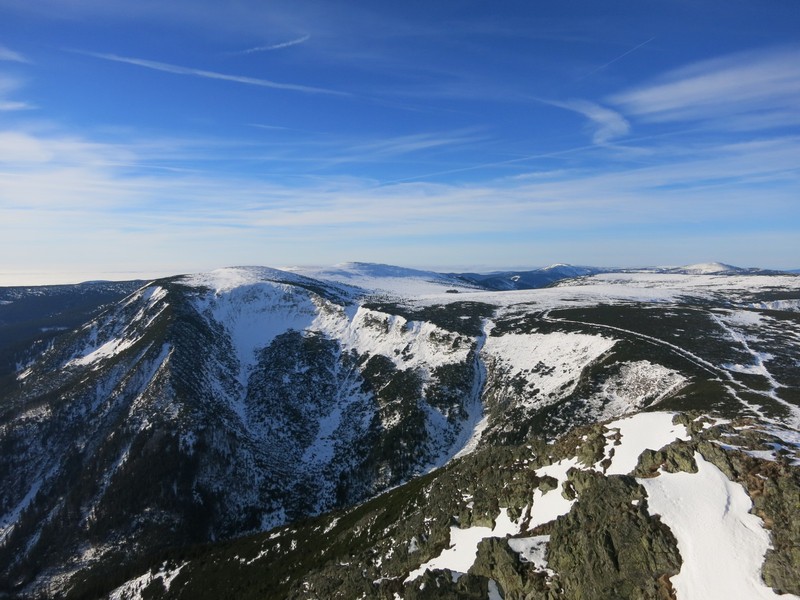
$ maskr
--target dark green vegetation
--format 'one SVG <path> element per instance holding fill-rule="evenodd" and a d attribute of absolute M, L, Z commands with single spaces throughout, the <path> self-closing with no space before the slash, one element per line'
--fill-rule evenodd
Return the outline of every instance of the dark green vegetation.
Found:
<path fill-rule="evenodd" d="M 0 543 L 0 592 L 37 596 L 40 582 L 51 571 L 81 570 L 74 581 L 94 589 L 109 571 L 130 574 L 132 567 L 167 550 L 219 539 L 228 539 L 361 501 L 425 471 L 447 454 L 462 431 L 467 409 L 479 387 L 471 338 L 438 329 L 422 342 L 447 351 L 458 348 L 460 358 L 431 369 L 398 366 L 389 356 L 345 351 L 336 340 L 313 332 L 288 330 L 255 353 L 253 366 L 245 372 L 237 359 L 237 349 L 222 323 L 197 310 L 212 293 L 201 288 L 187 288 L 175 277 L 161 281 L 99 316 L 89 326 L 63 334 L 32 364 L 30 374 L 4 400 L 5 422 L 0 434 L 0 511 L 13 516 L 16 524 Z M 282 304 L 271 310 L 301 310 L 316 303 L 333 312 L 338 309 L 302 286 L 280 290 Z M 232 310 L 243 311 L 251 299 L 260 311 L 258 289 L 248 290 Z M 374 327 L 381 331 L 390 316 L 376 313 Z M 412 358 L 410 350 L 399 348 L 399 363 Z"/>
<path fill-rule="evenodd" d="M 86 328 L 63 332 L 31 364 L 30 374 L 3 395 L 3 420 L 0 424 L 0 514 L 13 516 L 17 524 L 0 542 L 0 597 L 42 597 L 48 589 L 58 596 L 98 598 L 149 570 L 163 575 L 143 580 L 145 598 L 484 598 L 498 585 L 506 598 L 671 598 L 669 579 L 681 565 L 674 537 L 648 510 L 642 487 L 631 477 L 574 471 L 566 488 L 534 473 L 539 466 L 577 455 L 586 466 L 602 459 L 606 437 L 597 422 L 640 410 L 662 409 L 790 420 L 799 401 L 800 321 L 796 312 L 736 307 L 732 299 L 613 303 L 545 309 L 533 303 L 500 308 L 452 294 L 452 304 L 369 303 L 367 312 L 345 304 L 346 288 L 268 272 L 265 281 L 228 293 L 170 278 L 102 314 Z M 718 426 L 706 432 L 686 420 L 696 439 L 642 455 L 636 477 L 652 476 L 658 469 L 692 471 L 695 450 L 745 486 L 774 537 L 763 575 L 778 590 L 798 590 L 798 474 L 788 455 L 771 463 L 717 442 L 758 450 L 770 450 L 768 434 Z M 473 570 L 455 581 L 449 572 L 432 572 L 404 585 L 408 573 L 449 546 L 451 526 L 492 526 L 504 508 L 513 519 L 524 516 L 536 489 L 579 499 L 568 516 L 519 535 L 549 535 L 549 573 L 520 558 L 503 537 L 482 541 Z M 481 412 L 489 418 L 475 452 L 430 473 L 464 445 Z M 262 346 L 243 352 L 240 339 L 272 331 L 269 319 L 288 319 L 298 327 L 269 333 Z M 502 337 L 533 334 L 511 359 L 503 355 Z M 564 351 L 576 337 L 588 340 L 587 350 Z M 314 330 L 315 319 L 336 325 Z M 591 348 L 601 336 L 612 343 Z M 558 384 L 542 383 L 556 373 Z"/>
<path fill-rule="evenodd" d="M 412 307 L 404 304 L 371 302 L 364 304 L 365 308 L 390 314 L 402 316 L 410 321 L 417 321 L 430 322 L 446 330 L 470 336 L 478 336 L 482 334 L 482 325 L 483 319 L 490 317 L 495 313 L 495 307 L 482 302 L 463 301 L 444 305 L 437 305 L 422 307 Z"/>
<path fill-rule="evenodd" d="M 88 321 L 105 308 L 136 290 L 143 282 L 131 281 L 127 282 L 100 282 L 75 285 L 0 288 L 0 397 L 14 385 L 17 365 L 28 361 L 59 335 Z"/>
<path fill-rule="evenodd" d="M 353 509 L 338 512 L 232 542 L 161 556 L 153 564 L 153 573 L 179 569 L 166 592 L 158 576 L 149 583 L 153 597 L 174 598 L 348 599 L 361 597 L 390 599 L 485 598 L 492 579 L 508 600 L 540 600 L 600 598 L 674 599 L 669 577 L 679 572 L 682 559 L 670 530 L 648 512 L 646 493 L 633 477 L 573 469 L 564 488 L 555 490 L 547 478 L 536 477 L 537 467 L 577 455 L 586 465 L 601 457 L 605 433 L 600 424 L 576 430 L 551 445 L 532 438 L 526 445 L 488 447 Z M 729 478 L 743 485 L 755 502 L 755 511 L 771 532 L 774 548 L 768 554 L 763 573 L 768 584 L 781 592 L 800 593 L 800 557 L 797 552 L 797 512 L 800 489 L 800 467 L 789 466 L 794 454 L 767 461 L 748 456 L 744 450 L 761 448 L 778 441 L 757 428 L 757 422 L 743 420 L 707 428 L 694 414 L 679 416 L 694 439 L 676 442 L 659 451 L 644 452 L 634 473 L 639 477 L 656 476 L 658 470 L 695 472 L 692 455 L 697 452 L 724 471 Z M 506 537 L 487 538 L 479 544 L 477 557 L 468 574 L 455 582 L 447 571 L 432 571 L 406 584 L 407 573 L 448 547 L 450 527 L 490 526 L 504 507 L 512 518 L 524 517 L 537 488 L 578 498 L 569 514 L 520 536 L 549 534 L 548 572 L 534 566 L 510 548 Z M 70 598 L 92 597 L 75 589 Z M 743 450 L 727 447 L 731 439 Z"/>

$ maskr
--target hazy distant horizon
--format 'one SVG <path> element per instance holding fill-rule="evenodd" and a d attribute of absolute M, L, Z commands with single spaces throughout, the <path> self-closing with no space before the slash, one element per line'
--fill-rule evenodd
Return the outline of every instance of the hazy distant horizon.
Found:
<path fill-rule="evenodd" d="M 146 269 L 135 271 L 114 271 L 16 272 L 0 271 L 0 287 L 16 287 L 77 284 L 95 281 L 114 281 L 151 280 L 186 274 L 204 273 L 220 268 L 242 266 L 261 266 L 279 269 L 329 267 L 344 263 L 320 264 L 300 264 L 279 266 L 253 263 L 248 265 L 236 265 L 214 266 L 207 268 L 164 270 Z M 527 265 L 496 266 L 478 265 L 413 265 L 392 263 L 393 266 L 443 273 L 469 273 L 486 274 L 494 272 L 515 271 L 530 271 L 558 263 Z M 709 260 L 680 264 L 649 264 L 609 265 L 582 263 L 560 263 L 586 267 L 635 269 L 640 268 L 670 268 L 715 262 L 726 264 L 737 267 L 782 271 L 795 271 L 797 267 L 778 268 L 770 266 L 746 264 L 742 265 Z M 369 261 L 347 261 L 351 262 L 371 262 Z"/>

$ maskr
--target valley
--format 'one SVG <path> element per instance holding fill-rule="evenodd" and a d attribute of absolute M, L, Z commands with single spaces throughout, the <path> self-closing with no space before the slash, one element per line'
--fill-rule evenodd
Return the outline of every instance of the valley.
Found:
<path fill-rule="evenodd" d="M 1 397 L 0 597 L 135 598 L 163 597 L 372 598 L 577 598 L 618 593 L 621 597 L 686 598 L 698 579 L 683 534 L 693 528 L 662 508 L 680 486 L 727 486 L 723 496 L 700 493 L 702 507 L 735 498 L 740 510 L 713 535 L 725 536 L 740 526 L 757 535 L 768 589 L 800 595 L 793 545 L 800 539 L 796 511 L 800 434 L 800 280 L 794 275 L 714 267 L 629 271 L 568 270 L 542 288 L 516 289 L 519 273 L 500 274 L 485 288 L 475 276 L 434 273 L 360 262 L 324 269 L 241 267 L 151 281 L 77 326 L 71 325 L 18 361 L 14 378 Z M 619 555 L 620 544 L 637 539 L 649 549 L 642 558 Z M 594 546 L 620 528 L 628 538 Z M 763 585 L 758 565 L 747 585 Z M 637 509 L 618 514 L 620 501 Z"/>

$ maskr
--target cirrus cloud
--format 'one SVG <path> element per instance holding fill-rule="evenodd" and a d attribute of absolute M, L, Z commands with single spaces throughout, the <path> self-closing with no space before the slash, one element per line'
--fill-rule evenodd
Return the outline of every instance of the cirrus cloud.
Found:
<path fill-rule="evenodd" d="M 651 122 L 698 121 L 715 122 L 727 127 L 738 129 L 756 129 L 768 126 L 797 125 L 800 120 L 800 47 L 782 47 L 737 53 L 695 63 L 669 72 L 647 83 L 611 96 L 609 100 L 626 114 Z"/>

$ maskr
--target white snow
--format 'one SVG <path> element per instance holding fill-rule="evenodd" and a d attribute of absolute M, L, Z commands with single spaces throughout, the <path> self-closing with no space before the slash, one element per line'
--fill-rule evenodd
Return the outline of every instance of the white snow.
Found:
<path fill-rule="evenodd" d="M 478 544 L 482 540 L 489 537 L 504 537 L 519 533 L 520 526 L 512 521 L 508 515 L 507 508 L 501 508 L 493 528 L 480 526 L 463 529 L 456 526 L 451 526 L 450 535 L 450 546 L 441 552 L 438 556 L 431 559 L 409 574 L 404 583 L 412 582 L 424 574 L 427 569 L 446 569 L 452 571 L 455 575 L 467 573 L 477 557 Z"/>
<path fill-rule="evenodd" d="M 448 363 L 464 361 L 469 353 L 471 340 L 463 336 L 444 330 L 429 322 L 409 321 L 400 316 L 387 314 L 362 307 L 358 307 L 349 319 L 346 311 L 333 309 L 321 312 L 311 327 L 324 333 L 340 342 L 344 350 L 356 349 L 360 354 L 367 353 L 371 355 L 382 354 L 391 359 L 400 368 L 422 368 L 429 371 Z"/>
<path fill-rule="evenodd" d="M 621 474 L 627 474 L 635 468 L 641 453 L 646 449 L 657 450 L 679 439 L 687 441 L 691 439 L 684 425 L 672 425 L 673 414 L 662 412 L 642 413 L 610 423 L 604 426 L 613 433 L 609 435 L 605 451 L 606 458 L 614 450 L 610 465 L 606 471 L 606 475 Z M 620 431 L 621 439 L 621 444 L 615 447 L 613 439 L 614 430 Z M 598 461 L 595 469 L 603 470 Z"/>
<path fill-rule="evenodd" d="M 765 553 L 770 546 L 769 536 L 760 519 L 749 513 L 752 503 L 742 486 L 731 481 L 715 466 L 696 453 L 697 473 L 661 473 L 655 478 L 637 480 L 646 488 L 650 514 L 658 514 L 675 535 L 683 562 L 680 573 L 671 578 L 678 600 L 729 600 L 733 598 L 762 599 L 774 598 L 797 599 L 794 595 L 778 595 L 762 582 L 761 569 Z"/>
<path fill-rule="evenodd" d="M 212 281 L 217 287 L 214 294 L 199 297 L 196 301 L 198 311 L 209 316 L 226 328 L 241 367 L 240 382 L 245 385 L 250 368 L 256 363 L 256 350 L 268 346 L 274 338 L 290 329 L 301 331 L 309 327 L 317 315 L 317 306 L 304 290 L 285 284 L 261 281 L 242 284 L 230 288 L 226 287 L 239 280 L 232 277 Z M 226 274 L 239 275 L 239 270 L 223 270 Z M 243 275 L 252 275 L 248 270 Z"/>
<path fill-rule="evenodd" d="M 483 349 L 485 355 L 498 366 L 507 370 L 507 377 L 512 378 L 516 375 L 525 375 L 542 398 L 559 393 L 568 394 L 576 386 L 581 371 L 611 349 L 617 340 L 597 335 L 557 332 L 546 334 L 508 334 L 500 336 L 488 336 Z"/>
<path fill-rule="evenodd" d="M 167 569 L 165 564 L 157 573 L 148 572 L 136 578 L 129 581 L 112 591 L 108 596 L 108 600 L 142 600 L 142 593 L 154 579 L 161 577 L 164 586 L 167 591 L 186 563 L 185 563 L 172 570 Z"/>
<path fill-rule="evenodd" d="M 541 535 L 532 537 L 520 538 L 510 538 L 508 541 L 509 547 L 520 556 L 523 561 L 529 563 L 535 568 L 539 570 L 547 570 L 546 550 L 550 539 L 550 535 Z"/>
<path fill-rule="evenodd" d="M 85 355 L 71 360 L 65 364 L 65 367 L 74 366 L 83 366 L 91 364 L 100 360 L 112 357 L 133 346 L 139 339 L 122 339 L 112 339 Z"/>
<path fill-rule="evenodd" d="M 491 578 L 488 583 L 488 600 L 503 600 L 503 597 L 500 592 L 497 583 Z"/>
<path fill-rule="evenodd" d="M 412 301 L 420 305 L 444 304 L 463 300 L 478 301 L 513 310 L 514 305 L 522 305 L 525 310 L 543 310 L 562 307 L 589 306 L 601 303 L 642 302 L 673 303 L 686 296 L 713 299 L 722 294 L 733 302 L 742 294 L 742 305 L 756 292 L 763 290 L 797 291 L 800 297 L 800 277 L 789 275 L 699 275 L 646 272 L 611 272 L 563 281 L 553 287 L 529 290 L 519 290 L 500 292 L 486 292 L 482 291 L 428 296 Z M 787 306 L 800 305 L 800 300 L 787 300 Z"/>
<path fill-rule="evenodd" d="M 735 272 L 740 270 L 740 268 L 717 262 L 710 262 L 708 263 L 699 263 L 680 267 L 681 270 L 689 274 L 703 275 L 704 274 L 715 274 Z"/>
<path fill-rule="evenodd" d="M 579 469 L 585 468 L 576 457 L 561 460 L 551 465 L 539 468 L 535 472 L 538 477 L 549 476 L 555 478 L 558 482 L 556 488 L 543 493 L 539 488 L 534 491 L 533 500 L 528 526 L 529 530 L 549 522 L 569 512 L 575 501 L 565 498 L 561 493 L 564 484 L 567 480 L 567 473 L 571 467 Z"/>
<path fill-rule="evenodd" d="M 730 310 L 732 311 L 727 311 L 723 319 L 731 325 L 738 326 L 753 326 L 757 327 L 761 325 L 764 320 L 764 316 L 761 314 L 753 310 Z"/>
<path fill-rule="evenodd" d="M 618 373 L 608 377 L 602 386 L 601 391 L 589 401 L 595 405 L 601 420 L 621 416 L 648 405 L 654 405 L 672 394 L 685 385 L 687 379 L 677 371 L 646 360 L 622 363 Z"/>
<path fill-rule="evenodd" d="M 166 290 L 159 286 L 146 286 L 133 293 L 119 305 L 119 311 L 100 318 L 84 326 L 87 336 L 86 345 L 64 364 L 64 367 L 87 366 L 115 356 L 135 345 L 143 338 L 142 332 L 169 306 L 163 301 L 167 294 Z M 123 310 L 136 303 L 140 304 L 138 311 L 133 316 L 126 316 Z M 148 321 L 143 324 L 137 323 L 149 315 Z"/>
<path fill-rule="evenodd" d="M 289 267 L 286 271 L 303 275 L 315 279 L 355 286 L 373 295 L 386 295 L 404 298 L 441 294 L 453 289 L 462 292 L 470 292 L 476 290 L 473 286 L 445 274 L 388 265 L 356 262 L 339 264 L 331 267 Z"/>
<path fill-rule="evenodd" d="M 780 300 L 760 302 L 750 304 L 754 308 L 784 311 L 800 311 L 800 299 L 788 299 L 784 300 Z"/>
<path fill-rule="evenodd" d="M 289 272 L 273 268 L 252 266 L 254 267 L 228 267 L 214 270 L 210 272 L 182 276 L 179 281 L 185 285 L 202 288 L 210 288 L 215 294 L 223 294 L 237 288 L 247 287 L 268 282 L 278 283 L 283 282 L 298 282 L 304 279 Z"/>

